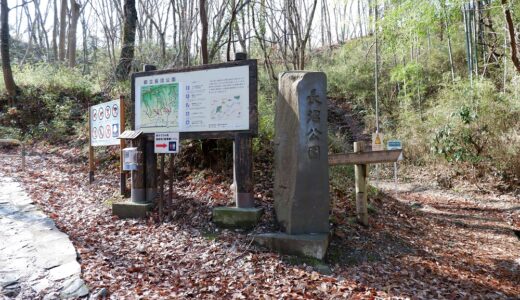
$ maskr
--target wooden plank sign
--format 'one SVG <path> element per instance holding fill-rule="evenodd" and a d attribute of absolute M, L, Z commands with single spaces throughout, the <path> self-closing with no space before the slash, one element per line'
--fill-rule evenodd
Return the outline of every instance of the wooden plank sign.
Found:
<path fill-rule="evenodd" d="M 402 150 L 384 150 L 382 151 L 362 152 L 341 154 L 337 154 L 329 155 L 329 165 L 334 165 L 357 164 L 366 164 L 383 163 L 396 162 L 401 154 Z"/>

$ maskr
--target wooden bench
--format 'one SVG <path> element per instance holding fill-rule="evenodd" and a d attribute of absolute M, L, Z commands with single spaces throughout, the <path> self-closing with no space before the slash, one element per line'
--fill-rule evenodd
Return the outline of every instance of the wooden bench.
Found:
<path fill-rule="evenodd" d="M 0 145 L 16 145 L 21 147 L 21 151 L 20 155 L 14 155 L 0 154 L 0 157 L 21 157 L 22 166 L 22 170 L 25 170 L 25 164 L 26 166 L 25 159 L 26 153 L 25 148 L 25 144 L 19 140 L 15 139 L 0 139 Z"/>

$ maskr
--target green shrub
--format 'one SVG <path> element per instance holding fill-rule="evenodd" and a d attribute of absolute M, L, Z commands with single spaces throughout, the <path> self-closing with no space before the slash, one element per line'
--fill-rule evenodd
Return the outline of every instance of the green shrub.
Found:
<path fill-rule="evenodd" d="M 504 175 L 518 176 L 520 167 L 520 139 L 517 132 L 520 127 L 520 105 L 512 93 L 501 94 L 496 92 L 496 88 L 490 80 L 477 80 L 472 85 L 467 81 L 459 80 L 453 84 L 447 85 L 439 91 L 438 95 L 432 100 L 435 104 L 428 110 L 424 119 L 418 118 L 416 113 L 401 110 L 400 115 L 398 135 L 405 140 L 407 156 L 415 160 L 434 159 L 439 155 L 449 163 L 468 163 L 483 171 L 497 170 Z M 431 148 L 433 156 L 428 158 L 426 148 Z"/>
<path fill-rule="evenodd" d="M 15 68 L 15 77 L 22 90 L 15 100 L 15 107 L 0 109 L 0 126 L 17 128 L 20 135 L 27 139 L 45 139 L 57 142 L 64 142 L 76 133 L 76 125 L 83 122 L 89 105 L 106 100 L 103 96 L 96 92 L 100 89 L 89 77 L 81 75 L 78 70 L 44 64 L 26 65 L 23 69 Z M 0 103 L 7 104 L 6 96 L 3 90 L 0 99 Z"/>

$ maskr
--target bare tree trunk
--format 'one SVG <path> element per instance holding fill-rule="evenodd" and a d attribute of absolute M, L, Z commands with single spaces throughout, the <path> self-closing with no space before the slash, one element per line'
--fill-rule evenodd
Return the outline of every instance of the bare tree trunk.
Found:
<path fill-rule="evenodd" d="M 71 68 L 75 67 L 76 61 L 76 48 L 77 40 L 76 36 L 78 20 L 79 20 L 80 8 L 80 4 L 74 0 L 70 0 L 71 4 L 71 15 L 69 27 L 68 38 L 68 53 L 69 67 Z"/>
<path fill-rule="evenodd" d="M 234 21 L 235 21 L 237 12 L 236 11 L 236 5 L 235 0 L 231 0 L 231 4 L 230 4 L 232 8 L 231 17 L 228 34 L 227 48 L 226 55 L 227 61 L 230 61 L 231 59 L 230 53 L 231 51 L 231 43 L 233 35 L 233 31 Z"/>
<path fill-rule="evenodd" d="M 519 71 L 520 73 L 520 61 L 518 57 L 518 51 L 516 41 L 516 37 L 514 25 L 509 7 L 508 5 L 509 5 L 507 0 L 501 0 L 501 2 L 504 8 L 504 12 L 508 29 L 511 51 L 511 59 L 518 73 Z"/>
<path fill-rule="evenodd" d="M 58 51 L 58 38 L 59 24 L 58 11 L 57 0 L 54 0 L 53 4 L 54 6 L 54 17 L 53 28 L 52 39 L 53 59 L 55 61 L 57 61 L 59 56 Z"/>
<path fill-rule="evenodd" d="M 303 21 L 300 16 L 296 2 L 292 0 L 288 8 L 289 14 L 288 20 L 296 36 L 296 50 L 294 54 L 295 59 L 296 63 L 295 66 L 300 70 L 304 70 L 305 66 L 305 49 L 309 40 L 314 17 L 317 5 L 317 0 L 314 0 L 312 6 L 311 10 L 309 13 L 306 24 L 300 24 L 305 21 Z M 300 29 L 300 25 L 304 25 L 307 27 L 301 29 Z M 305 29 L 305 32 L 301 32 Z"/>
<path fill-rule="evenodd" d="M 125 0 L 124 7 L 123 42 L 121 50 L 121 54 L 119 62 L 116 68 L 116 78 L 119 80 L 123 80 L 127 79 L 129 74 L 130 74 L 132 62 L 134 57 L 135 43 L 135 37 L 137 22 L 138 20 L 135 0 Z"/>
<path fill-rule="evenodd" d="M 19 64 L 20 68 L 21 66 L 22 68 L 25 63 L 27 57 L 31 50 L 33 45 L 33 40 L 37 45 L 37 41 L 34 34 L 34 28 L 37 20 L 33 21 L 32 20 L 31 15 L 27 6 L 23 6 L 23 10 L 25 13 L 27 21 L 27 28 L 28 40 L 27 47 L 26 47 L 24 55 Z"/>
<path fill-rule="evenodd" d="M 59 43 L 59 61 L 63 61 L 65 60 L 66 52 L 65 46 L 66 38 L 66 25 L 67 9 L 68 11 L 67 4 L 67 0 L 63 0 L 61 1 L 60 22 Z"/>
<path fill-rule="evenodd" d="M 7 0 L 0 0 L 0 22 L 1 26 L 0 31 L 0 52 L 2 60 L 2 67 L 5 86 L 8 94 L 10 98 L 10 105 L 13 105 L 15 96 L 18 94 L 19 90 L 14 80 L 11 67 L 9 49 L 9 23 L 8 18 L 9 10 Z"/>
<path fill-rule="evenodd" d="M 34 0 L 33 3 L 34 3 L 35 11 L 35 19 L 39 22 L 37 23 L 38 31 L 38 35 L 40 47 L 44 46 L 46 50 L 45 57 L 45 58 L 47 62 L 49 61 L 50 51 L 49 39 L 48 38 L 47 32 L 45 29 L 45 23 L 48 10 L 46 8 L 45 15 L 45 20 L 42 16 L 40 5 L 40 1 L 38 0 Z"/>
<path fill-rule="evenodd" d="M 200 17 L 202 29 L 201 42 L 201 48 L 202 64 L 206 64 L 209 62 L 208 41 L 208 19 L 207 15 L 206 4 L 207 0 L 200 0 L 199 3 Z"/>
<path fill-rule="evenodd" d="M 83 74 L 85 74 L 89 73 L 88 49 L 88 41 L 89 29 L 88 31 L 89 26 L 88 22 L 85 16 L 85 14 L 82 14 L 81 18 L 82 32 L 82 37 L 83 43 L 82 41 L 83 47 Z"/>

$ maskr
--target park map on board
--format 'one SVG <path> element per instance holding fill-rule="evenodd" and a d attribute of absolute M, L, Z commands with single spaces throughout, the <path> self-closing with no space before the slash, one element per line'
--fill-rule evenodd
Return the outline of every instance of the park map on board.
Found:
<path fill-rule="evenodd" d="M 146 86 L 141 87 L 141 127 L 160 127 L 164 126 L 173 129 L 178 128 L 179 124 L 179 83 L 170 83 L 165 84 Z"/>

